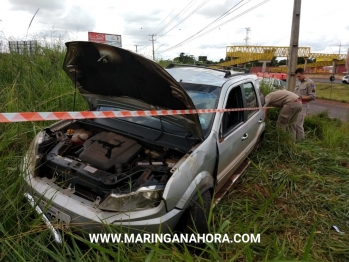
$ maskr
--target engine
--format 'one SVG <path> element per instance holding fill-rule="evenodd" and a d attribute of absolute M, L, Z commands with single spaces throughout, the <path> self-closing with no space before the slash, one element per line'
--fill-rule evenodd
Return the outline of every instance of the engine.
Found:
<path fill-rule="evenodd" d="M 39 176 L 44 176 L 54 180 L 54 182 L 64 188 L 74 188 L 75 193 L 89 200 L 94 201 L 98 197 L 103 198 L 112 193 L 128 193 L 138 189 L 139 187 L 153 185 L 165 185 L 172 173 L 170 169 L 178 162 L 182 155 L 173 150 L 156 146 L 105 130 L 95 130 L 88 128 L 75 125 L 75 128 L 66 129 L 61 131 L 47 132 L 47 138 L 39 147 L 39 151 L 43 157 L 39 167 Z"/>
<path fill-rule="evenodd" d="M 84 149 L 78 157 L 83 161 L 89 163 L 94 166 L 103 170 L 108 170 L 115 166 L 116 168 L 116 172 L 122 171 L 122 165 L 130 162 L 141 150 L 142 146 L 135 141 L 111 132 L 101 132 L 86 141 L 83 145 Z"/>

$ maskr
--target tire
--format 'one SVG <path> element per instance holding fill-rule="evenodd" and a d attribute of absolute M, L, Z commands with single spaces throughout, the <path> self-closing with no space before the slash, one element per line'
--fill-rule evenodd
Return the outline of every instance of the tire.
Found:
<path fill-rule="evenodd" d="M 212 196 L 209 190 L 207 190 L 201 194 L 185 212 L 179 222 L 179 226 L 181 227 L 179 231 L 190 234 L 191 233 L 205 234 L 209 232 L 209 229 L 207 221 L 211 205 Z"/>

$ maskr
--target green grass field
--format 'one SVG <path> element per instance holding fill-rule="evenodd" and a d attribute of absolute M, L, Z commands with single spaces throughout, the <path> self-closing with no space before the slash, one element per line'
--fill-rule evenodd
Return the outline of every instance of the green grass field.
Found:
<path fill-rule="evenodd" d="M 65 232 L 66 242 L 60 248 L 54 244 L 47 229 L 38 218 L 31 215 L 31 210 L 23 199 L 23 184 L 20 177 L 22 172 L 20 164 L 24 154 L 35 134 L 50 123 L 46 122 L 12 123 L 0 124 L 0 149 L 1 154 L 0 165 L 2 172 L 0 179 L 0 261 L 246 261 L 349 261 L 349 126 L 337 120 L 330 119 L 324 114 L 306 118 L 305 124 L 307 140 L 294 144 L 289 137 L 276 131 L 275 122 L 277 111 L 270 110 L 265 138 L 260 148 L 250 159 L 252 163 L 236 186 L 212 211 L 210 226 L 212 233 L 226 233 L 231 236 L 236 233 L 261 233 L 261 243 L 240 243 L 208 244 L 194 251 L 182 245 L 166 244 L 91 244 L 87 239 Z M 27 56 L 0 54 L 0 80 L 1 112 L 36 111 L 61 111 L 73 109 L 74 87 L 61 68 L 64 55 L 58 51 L 44 48 L 41 55 Z M 77 92 L 75 110 L 82 110 L 87 108 Z M 317 85 L 318 96 L 327 90 L 323 85 Z M 335 225 L 346 234 L 340 234 L 331 228 Z M 346 91 L 340 84 L 337 88 Z"/>
<path fill-rule="evenodd" d="M 337 84 L 325 83 L 321 83 L 317 82 L 316 85 L 317 98 L 332 100 L 341 102 L 345 102 L 349 103 L 349 85 L 347 84 Z"/>

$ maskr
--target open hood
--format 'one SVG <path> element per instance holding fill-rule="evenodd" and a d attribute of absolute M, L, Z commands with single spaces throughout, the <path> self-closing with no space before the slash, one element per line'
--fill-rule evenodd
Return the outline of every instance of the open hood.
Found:
<path fill-rule="evenodd" d="M 91 104 L 91 96 L 99 95 L 111 97 L 130 97 L 144 102 L 159 109 L 170 109 L 177 110 L 196 109 L 191 99 L 186 92 L 176 80 L 163 68 L 158 64 L 144 57 L 130 51 L 116 47 L 98 43 L 77 41 L 66 43 L 67 51 L 63 66 L 64 71 L 65 71 L 90 105 L 95 108 L 97 105 Z M 203 135 L 199 119 L 197 114 L 178 116 L 178 123 L 189 132 L 202 139 Z"/>

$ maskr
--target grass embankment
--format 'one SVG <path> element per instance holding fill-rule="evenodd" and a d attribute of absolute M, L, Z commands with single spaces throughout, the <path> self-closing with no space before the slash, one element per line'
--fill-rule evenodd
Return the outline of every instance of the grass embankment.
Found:
<path fill-rule="evenodd" d="M 324 83 L 316 82 L 316 86 L 317 98 L 326 99 L 336 101 L 349 103 L 349 85 L 347 84 L 338 84 Z"/>
<path fill-rule="evenodd" d="M 185 248 L 170 244 L 110 244 L 96 245 L 67 232 L 65 236 L 69 241 L 61 247 L 57 247 L 53 244 L 48 231 L 39 219 L 29 215 L 31 209 L 22 201 L 23 185 L 19 177 L 21 159 L 35 133 L 49 123 L 45 122 L 0 124 L 1 134 L 0 147 L 1 151 L 0 166 L 2 173 L 0 177 L 0 211 L 2 215 L 0 221 L 0 261 L 203 261 L 265 261 L 269 260 L 326 261 L 349 261 L 349 149 L 349 127 L 339 121 L 328 119 L 324 114 L 307 118 L 305 123 L 307 138 L 304 142 L 294 144 L 287 136 L 278 133 L 275 128 L 276 111 L 271 110 L 264 140 L 259 150 L 251 158 L 252 163 L 237 186 L 222 201 L 213 211 L 211 222 L 211 232 L 227 233 L 231 236 L 236 233 L 261 233 L 261 243 L 253 244 L 236 243 L 212 244 L 205 246 L 202 251 L 195 254 Z M 46 54 L 31 57 L 11 55 L 0 56 L 1 112 L 73 110 L 73 85 L 61 68 L 63 55 L 56 51 L 45 50 Z M 86 108 L 78 94 L 76 110 Z M 330 228 L 335 225 L 346 234 L 340 234 Z"/>

